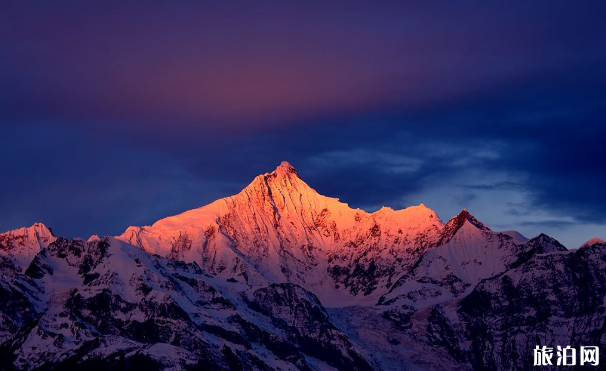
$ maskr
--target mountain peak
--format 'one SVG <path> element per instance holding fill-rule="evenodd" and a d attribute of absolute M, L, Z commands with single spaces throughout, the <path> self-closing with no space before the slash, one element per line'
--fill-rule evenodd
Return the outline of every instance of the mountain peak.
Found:
<path fill-rule="evenodd" d="M 277 174 L 275 175 L 286 176 L 292 174 L 296 175 L 298 178 L 298 174 L 296 170 L 290 163 L 286 161 L 282 161 L 274 171 L 273 173 Z"/>
<path fill-rule="evenodd" d="M 597 237 L 595 237 L 587 241 L 580 246 L 580 248 L 591 246 L 597 244 L 606 244 L 606 241 Z"/>
<path fill-rule="evenodd" d="M 481 230 L 490 230 L 489 228 L 478 220 L 470 213 L 464 208 L 460 213 L 449 221 L 458 226 L 457 229 L 461 227 L 465 222 L 469 222 L 477 228 Z"/>
<path fill-rule="evenodd" d="M 37 222 L 28 227 L 24 227 L 4 232 L 5 233 L 0 233 L 0 236 L 9 236 L 14 237 L 21 236 L 25 236 L 29 234 L 39 234 L 45 236 L 50 236 L 55 237 L 53 233 L 51 228 L 47 227 L 44 223 Z"/>
<path fill-rule="evenodd" d="M 0 234 L 0 254 L 11 258 L 20 268 L 25 269 L 29 264 L 33 258 L 41 249 L 46 247 L 57 239 L 51 229 L 47 227 L 42 223 L 35 223 L 30 227 L 25 227 L 5 232 Z"/>
<path fill-rule="evenodd" d="M 296 170 L 291 164 L 284 160 L 275 170 L 269 173 L 265 173 L 257 176 L 253 180 L 248 186 L 244 188 L 243 193 L 268 193 L 267 196 L 271 196 L 276 191 L 284 194 L 289 193 L 315 193 L 301 178 Z"/>
<path fill-rule="evenodd" d="M 90 236 L 87 241 L 88 242 L 100 241 L 101 240 L 99 236 L 95 234 L 94 234 Z"/>
<path fill-rule="evenodd" d="M 543 233 L 542 233 L 537 236 L 533 238 L 526 242 L 526 245 L 534 247 L 536 252 L 541 253 L 545 253 L 563 251 L 569 250 L 554 238 Z"/>
<path fill-rule="evenodd" d="M 464 208 L 459 214 L 452 218 L 448 221 L 444 228 L 443 234 L 438 242 L 438 246 L 448 243 L 461 228 L 467 223 L 480 230 L 487 231 L 491 230 L 485 225 L 478 220 L 470 213 Z"/>

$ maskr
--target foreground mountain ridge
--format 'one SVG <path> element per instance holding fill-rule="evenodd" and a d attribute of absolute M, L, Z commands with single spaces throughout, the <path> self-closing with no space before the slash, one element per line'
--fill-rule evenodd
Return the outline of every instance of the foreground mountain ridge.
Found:
<path fill-rule="evenodd" d="M 275 171 L 258 176 L 241 193 L 143 227 L 129 227 L 122 236 L 71 240 L 55 236 L 42 223 L 0 235 L 0 365 L 9 370 L 147 369 L 244 370 L 532 370 L 532 348 L 537 345 L 598 345 L 605 342 L 606 244 L 601 239 L 592 239 L 573 252 L 546 234 L 528 240 L 515 232 L 496 233 L 465 210 L 444 224 L 433 211 L 423 205 L 395 211 L 386 207 L 371 214 L 317 193 L 303 181 L 291 165 L 283 162 Z"/>

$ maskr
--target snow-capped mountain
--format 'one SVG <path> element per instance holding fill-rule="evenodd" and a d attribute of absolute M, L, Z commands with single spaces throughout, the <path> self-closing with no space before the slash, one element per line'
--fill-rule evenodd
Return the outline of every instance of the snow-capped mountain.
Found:
<path fill-rule="evenodd" d="M 387 207 L 373 213 L 351 208 L 337 199 L 322 196 L 306 184 L 290 164 L 283 162 L 275 171 L 258 176 L 239 194 L 216 201 L 209 205 L 158 221 L 150 227 L 129 227 L 119 238 L 142 248 L 146 251 L 174 259 L 197 263 L 209 274 L 254 285 L 285 282 L 296 283 L 312 289 L 324 302 L 341 293 L 356 296 L 369 295 L 376 291 L 383 293 L 402 273 L 404 268 L 426 250 L 436 245 L 444 225 L 435 212 L 422 205 L 396 211 Z"/>
<path fill-rule="evenodd" d="M 537 240 L 542 240 L 547 237 L 543 235 L 520 245 L 511 235 L 492 231 L 464 209 L 460 214 L 450 220 L 444 228 L 437 247 L 426 252 L 390 289 L 380 300 L 380 304 L 403 303 L 416 307 L 424 307 L 468 294 L 481 280 L 497 275 L 517 264 L 528 255 L 561 251 L 566 251 L 566 248 L 556 242 L 539 244 L 541 251 L 537 250 Z"/>
<path fill-rule="evenodd" d="M 0 234 L 0 367 L 9 370 L 131 370 L 135 369 L 210 370 L 532 370 L 532 349 L 537 345 L 602 345 L 606 339 L 604 321 L 606 289 L 606 244 L 600 239 L 592 239 L 576 250 L 569 250 L 545 234 L 529 240 L 515 231 L 495 232 L 465 210 L 444 224 L 433 211 L 422 205 L 396 211 L 386 207 L 371 214 L 319 194 L 305 183 L 291 165 L 283 162 L 275 171 L 258 176 L 241 193 L 143 227 L 129 227 L 121 236 L 70 240 L 55 236 L 42 224 Z"/>
<path fill-rule="evenodd" d="M 459 322 L 465 324 L 464 334 L 470 343 L 464 344 L 459 343 L 458 347 L 468 349 L 467 356 L 469 361 L 476 370 L 500 369 L 505 370 L 532 369 L 533 365 L 530 355 L 537 343 L 555 348 L 563 344 L 578 348 L 584 345 L 595 345 L 601 347 L 606 341 L 605 322 L 606 304 L 606 245 L 600 242 L 580 248 L 576 251 L 564 251 L 536 254 L 523 264 L 483 281 L 466 297 L 461 302 L 458 310 Z M 577 369 L 603 369 L 606 358 L 601 350 L 600 365 L 594 367 L 586 365 L 582 367 L 577 363 Z"/>
<path fill-rule="evenodd" d="M 36 223 L 29 227 L 25 227 L 0 234 L 0 255 L 9 258 L 19 269 L 23 270 L 27 267 L 34 257 L 40 250 L 56 240 L 51 230 L 41 223 Z"/>
<path fill-rule="evenodd" d="M 581 248 L 589 246 L 592 246 L 596 244 L 606 244 L 606 241 L 597 237 L 594 237 L 582 244 L 580 247 Z"/>

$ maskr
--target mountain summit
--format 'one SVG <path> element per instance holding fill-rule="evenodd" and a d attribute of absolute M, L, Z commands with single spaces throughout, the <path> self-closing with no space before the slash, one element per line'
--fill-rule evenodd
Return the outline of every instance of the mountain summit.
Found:
<path fill-rule="evenodd" d="M 594 244 L 605 244 L 606 246 L 606 241 L 605 241 L 602 239 L 597 237 L 593 237 L 595 238 L 592 238 L 581 245 L 580 248 L 596 245 Z"/>
<path fill-rule="evenodd" d="M 478 220 L 464 208 L 458 215 L 449 220 L 445 226 L 441 236 L 438 242 L 438 245 L 442 245 L 448 243 L 463 226 L 467 223 L 477 229 L 486 231 L 490 231 L 490 229 Z"/>
<path fill-rule="evenodd" d="M 278 175 L 284 176 L 288 176 L 291 174 L 295 174 L 298 178 L 298 174 L 296 170 L 290 163 L 286 161 L 282 161 L 280 165 L 278 166 L 274 172 Z"/>
<path fill-rule="evenodd" d="M 34 257 L 40 250 L 56 240 L 56 238 L 50 228 L 46 227 L 43 223 L 35 223 L 30 227 L 26 227 L 17 229 L 0 234 L 0 255 L 7 257 L 21 270 L 25 270 Z"/>
<path fill-rule="evenodd" d="M 283 161 L 275 170 L 258 176 L 238 194 L 218 200 L 206 206 L 163 219 L 150 226 L 128 228 L 119 238 L 143 249 L 169 258 L 198 263 L 204 270 L 215 276 L 253 286 L 285 282 L 299 284 L 311 290 L 327 305 L 339 306 L 362 301 L 392 300 L 411 288 L 404 284 L 410 267 L 417 266 L 417 277 L 435 275 L 437 271 L 455 269 L 461 283 L 446 296 L 458 296 L 482 279 L 503 271 L 523 249 L 511 236 L 494 232 L 465 209 L 444 224 L 434 211 L 422 204 L 400 210 L 384 207 L 373 213 L 351 208 L 337 199 L 321 195 L 303 181 L 294 167 Z M 492 254 L 490 265 L 480 261 Z"/>
<path fill-rule="evenodd" d="M 434 211 L 422 205 L 399 210 L 383 208 L 373 213 L 351 208 L 337 199 L 321 195 L 303 181 L 294 167 L 287 162 L 282 162 L 273 172 L 259 175 L 237 195 L 221 199 L 206 206 L 163 219 L 150 226 L 128 228 L 119 238 L 151 252 L 172 258 L 197 263 L 212 274 L 250 284 L 281 282 L 291 282 L 315 288 L 315 292 L 323 299 L 330 300 L 336 290 L 352 295 L 368 295 L 377 290 L 381 292 L 401 274 L 403 267 L 437 242 L 444 225 Z M 393 265 L 394 260 L 400 261 L 400 265 Z"/>

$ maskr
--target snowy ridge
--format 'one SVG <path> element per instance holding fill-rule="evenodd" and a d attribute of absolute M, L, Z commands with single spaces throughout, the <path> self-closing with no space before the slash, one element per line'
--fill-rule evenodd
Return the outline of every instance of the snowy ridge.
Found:
<path fill-rule="evenodd" d="M 10 231 L 0 234 L 0 255 L 10 258 L 18 268 L 25 270 L 33 258 L 40 250 L 56 240 L 51 230 L 41 223 L 35 223 L 30 227 L 26 227 Z"/>
<path fill-rule="evenodd" d="M 151 226 L 141 227 L 129 227 L 119 238 L 154 253 L 171 258 L 197 263 L 210 274 L 252 284 L 290 282 L 316 288 L 314 293 L 327 300 L 333 296 L 335 285 L 352 295 L 370 295 L 374 290 L 384 291 L 403 271 L 392 263 L 397 260 L 404 265 L 435 244 L 443 225 L 435 212 L 422 205 L 400 210 L 385 208 L 373 213 L 351 208 L 337 199 L 322 196 L 306 184 L 290 164 L 283 162 L 275 171 L 258 176 L 239 194 L 216 201 L 209 205 L 158 221 Z"/>
<path fill-rule="evenodd" d="M 458 297 L 468 292 L 483 279 L 488 278 L 503 272 L 513 263 L 518 260 L 520 254 L 526 249 L 527 245 L 517 243 L 510 235 L 494 232 L 476 219 L 468 211 L 463 210 L 460 214 L 451 219 L 446 225 L 439 241 L 440 245 L 434 249 L 427 251 L 417 263 L 391 287 L 390 291 L 379 300 L 381 304 L 405 303 L 417 307 L 441 302 Z"/>
<path fill-rule="evenodd" d="M 594 237 L 582 244 L 579 248 L 582 248 L 590 246 L 597 244 L 606 244 L 606 241 L 597 237 Z"/>

